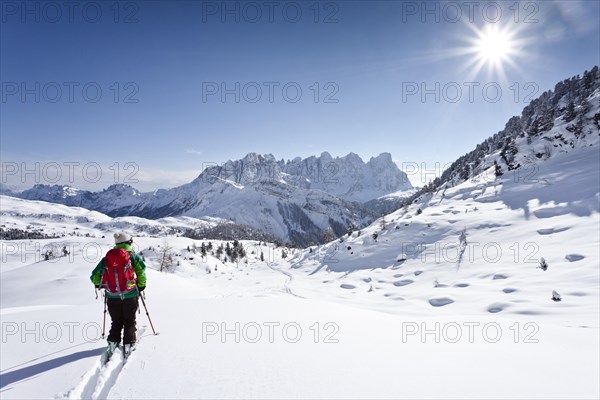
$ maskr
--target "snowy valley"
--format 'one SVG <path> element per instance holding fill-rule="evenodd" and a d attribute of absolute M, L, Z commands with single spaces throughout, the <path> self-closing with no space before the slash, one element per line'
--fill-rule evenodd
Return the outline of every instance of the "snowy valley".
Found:
<path fill-rule="evenodd" d="M 224 166 L 210 168 L 188 185 L 144 195 L 131 188 L 113 188 L 97 193 L 74 191 L 72 196 L 56 195 L 63 189 L 38 187 L 17 196 L 0 196 L 0 228 L 5 232 L 38 232 L 39 237 L 1 240 L 0 292 L 2 325 L 0 392 L 2 398 L 387 398 L 598 398 L 600 368 L 600 74 L 597 67 L 583 77 L 567 80 L 535 101 L 501 131 L 451 166 L 437 181 L 415 190 L 387 154 L 364 163 L 352 154 L 334 162 L 329 154 L 282 163 L 269 156 L 253 154 Z M 158 335 L 154 335 L 143 308 L 138 316 L 140 344 L 125 365 L 118 356 L 102 367 L 99 360 L 106 343 L 100 338 L 103 306 L 88 278 L 92 270 L 112 244 L 112 232 L 128 231 L 148 265 L 147 307 Z M 226 230 L 235 223 L 303 245 L 294 247 L 261 238 L 223 239 L 202 235 L 217 227 Z M 335 165 L 339 181 L 311 180 L 304 171 L 327 171 L 325 165 Z M 372 200 L 386 210 L 385 216 L 366 212 Z M 386 197 L 400 198 L 402 206 L 386 206 Z M 326 243 L 317 244 L 328 227 L 331 231 Z M 199 238 L 184 237 L 188 231 L 199 231 Z M 123 190 L 123 197 L 109 195 L 116 189 Z"/>

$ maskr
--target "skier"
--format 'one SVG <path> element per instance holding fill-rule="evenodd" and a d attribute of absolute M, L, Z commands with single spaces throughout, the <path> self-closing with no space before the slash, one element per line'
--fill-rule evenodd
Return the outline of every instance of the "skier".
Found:
<path fill-rule="evenodd" d="M 112 323 L 108 338 L 108 354 L 111 355 L 121 341 L 121 333 L 123 329 L 123 351 L 126 356 L 135 348 L 136 338 L 136 312 L 138 308 L 138 300 L 140 293 L 144 290 L 146 285 L 145 264 L 141 257 L 133 252 L 132 246 L 133 240 L 128 233 L 114 233 L 115 245 L 97 265 L 93 271 L 90 278 L 96 289 L 105 289 L 106 302 Z"/>

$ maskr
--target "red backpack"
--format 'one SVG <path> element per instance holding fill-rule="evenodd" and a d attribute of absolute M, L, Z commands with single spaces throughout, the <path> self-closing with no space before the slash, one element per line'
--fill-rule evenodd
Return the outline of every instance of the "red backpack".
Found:
<path fill-rule="evenodd" d="M 134 271 L 131 264 L 130 253 L 126 250 L 122 248 L 114 248 L 107 252 L 104 262 L 104 272 L 102 280 L 102 285 L 110 294 L 118 294 L 122 300 L 124 295 L 134 290 L 136 286 Z"/>

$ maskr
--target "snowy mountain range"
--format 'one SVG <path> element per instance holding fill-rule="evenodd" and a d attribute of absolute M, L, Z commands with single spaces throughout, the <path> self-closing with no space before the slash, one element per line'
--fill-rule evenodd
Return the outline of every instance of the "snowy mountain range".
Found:
<path fill-rule="evenodd" d="M 319 157 L 297 158 L 287 162 L 277 161 L 272 154 L 262 155 L 250 153 L 240 160 L 229 161 L 222 165 L 207 167 L 193 182 L 171 189 L 163 189 L 147 193 L 141 193 L 129 185 L 115 184 L 100 192 L 92 192 L 61 185 L 39 185 L 15 195 L 23 199 L 40 200 L 95 210 L 111 216 L 135 216 L 153 219 L 171 216 L 215 217 L 233 221 L 271 234 L 297 245 L 306 245 L 319 242 L 325 230 L 331 227 L 336 235 L 344 234 L 349 226 L 364 226 L 380 215 L 382 211 L 359 204 L 395 192 L 413 189 L 405 173 L 399 170 L 389 153 L 383 153 L 365 163 L 358 155 L 351 153 L 344 157 L 333 157 L 325 151 Z"/>
<path fill-rule="evenodd" d="M 326 151 L 318 157 L 296 158 L 290 161 L 278 160 L 272 155 L 247 154 L 245 158 L 206 168 L 193 182 L 174 188 L 142 193 L 128 185 L 116 184 L 100 192 L 83 191 L 67 186 L 37 185 L 16 195 L 24 199 L 39 200 L 86 208 L 114 216 L 135 216 L 153 219 L 173 216 L 212 217 L 228 220 L 268 233 L 298 246 L 321 242 L 325 230 L 331 228 L 335 236 L 342 236 L 350 226 L 364 227 L 383 214 L 389 213 L 427 193 L 454 186 L 477 176 L 493 166 L 497 177 L 509 172 L 521 180 L 532 178 L 539 163 L 555 155 L 595 144 L 600 126 L 599 102 L 600 74 L 597 66 L 583 74 L 558 83 L 552 91 L 547 91 L 524 108 L 522 115 L 510 118 L 504 129 L 477 145 L 475 149 L 456 160 L 441 176 L 418 191 L 413 189 L 405 173 L 399 170 L 388 152 L 364 162 L 356 153 L 334 158 Z"/>

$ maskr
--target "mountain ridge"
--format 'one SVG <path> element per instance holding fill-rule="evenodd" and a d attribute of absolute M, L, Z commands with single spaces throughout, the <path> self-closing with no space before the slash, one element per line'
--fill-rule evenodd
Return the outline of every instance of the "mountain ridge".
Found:
<path fill-rule="evenodd" d="M 130 185 L 114 184 L 98 192 L 81 190 L 64 185 L 37 185 L 20 193 L 17 197 L 32 200 L 41 200 L 99 211 L 113 217 L 126 216 L 135 216 L 153 219 L 175 216 L 203 217 L 208 216 L 226 219 L 272 234 L 293 244 L 303 246 L 320 242 L 325 230 L 331 227 L 336 235 L 344 234 L 348 226 L 364 226 L 379 216 L 377 212 L 361 206 L 362 202 L 394 192 L 413 189 L 405 173 L 399 170 L 389 153 L 383 153 L 365 163 L 357 154 L 351 153 L 343 157 L 332 157 L 327 151 L 304 159 L 297 157 L 290 161 L 277 160 L 272 154 L 260 154 L 252 152 L 238 160 L 230 160 L 220 165 L 208 166 L 192 182 L 170 189 L 161 189 L 151 192 L 140 192 Z"/>

